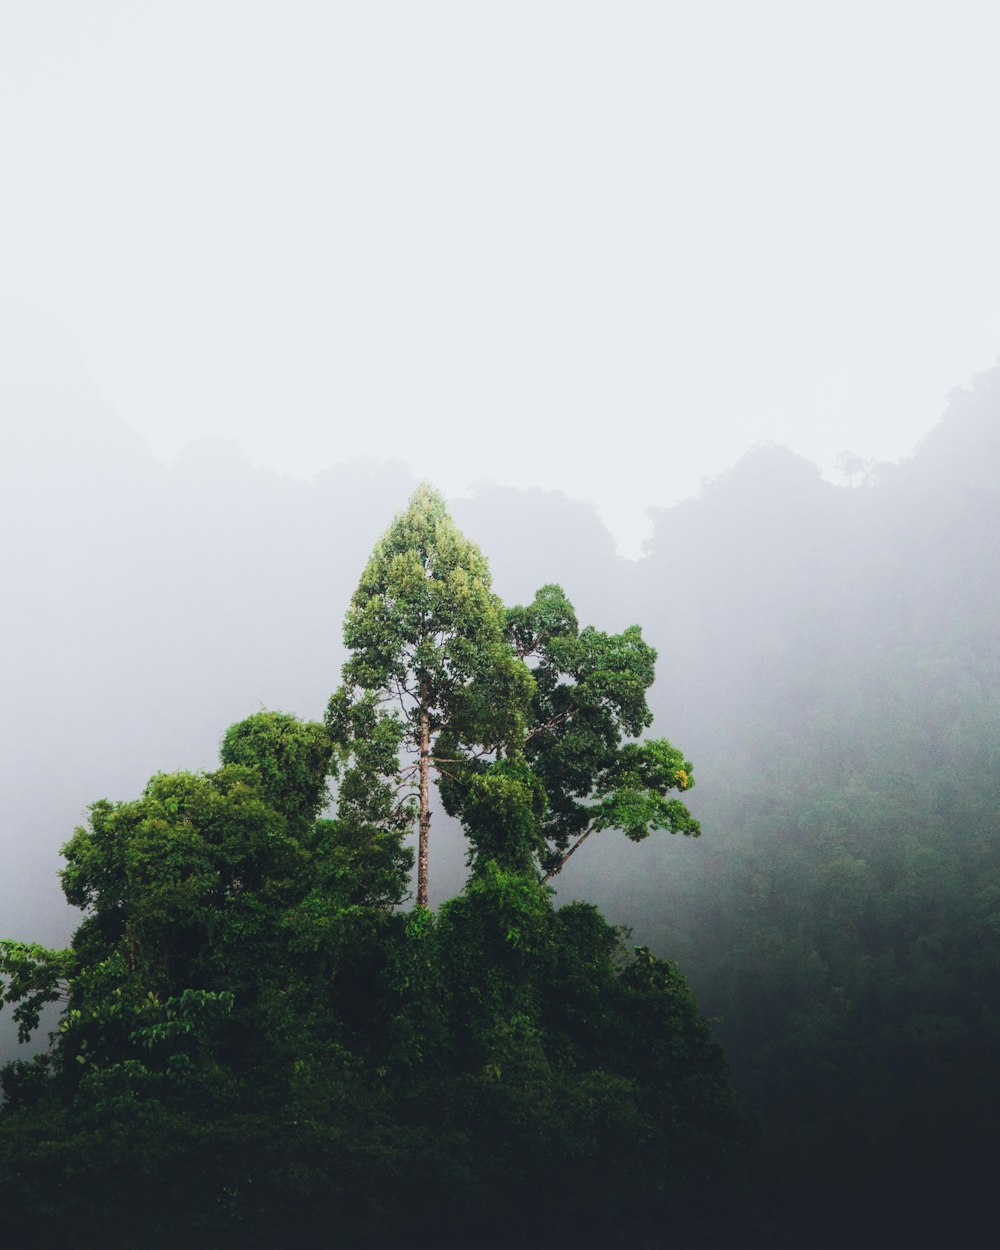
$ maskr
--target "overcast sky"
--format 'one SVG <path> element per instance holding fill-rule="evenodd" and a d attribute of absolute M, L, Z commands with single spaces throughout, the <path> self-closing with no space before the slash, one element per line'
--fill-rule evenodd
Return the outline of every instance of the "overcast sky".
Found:
<path fill-rule="evenodd" d="M 0 293 L 70 345 L 96 386 L 165 459 L 202 434 L 238 438 L 253 461 L 306 476 L 354 455 L 400 456 L 453 495 L 479 479 L 558 488 L 594 500 L 631 554 L 644 534 L 643 507 L 687 496 L 759 440 L 782 441 L 831 471 L 841 449 L 884 460 L 904 455 L 941 414 L 947 393 L 1000 355 L 1000 93 L 996 73 L 1000 10 L 992 3 L 767 2 L 357 3 L 233 0 L 0 0 Z"/>

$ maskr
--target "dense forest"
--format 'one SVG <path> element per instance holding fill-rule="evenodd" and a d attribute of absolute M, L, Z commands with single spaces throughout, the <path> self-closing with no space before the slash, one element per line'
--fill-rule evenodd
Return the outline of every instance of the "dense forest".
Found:
<path fill-rule="evenodd" d="M 577 618 L 614 640 L 637 624 L 658 658 L 648 700 L 656 725 L 692 762 L 698 786 L 682 799 L 702 837 L 628 839 L 599 827 L 544 888 L 539 881 L 569 848 L 538 813 L 517 825 L 535 850 L 513 865 L 483 833 L 511 826 L 454 793 L 431 813 L 429 910 L 395 906 L 416 889 L 400 831 L 361 845 L 318 802 L 311 753 L 337 729 L 345 771 L 349 717 L 322 717 L 353 645 L 339 646 L 340 622 L 378 535 L 415 485 L 402 465 L 341 467 L 306 485 L 254 470 L 230 446 L 202 443 L 168 470 L 86 395 L 0 462 L 18 468 L 4 491 L 5 654 L 5 805 L 4 936 L 76 953 L 53 964 L 38 947 L 7 947 L 12 991 L 73 986 L 63 1019 L 44 1011 L 36 1037 L 57 1031 L 49 1057 L 6 1070 L 4 1209 L 25 1230 L 106 1224 L 113 1203 L 166 1239 L 185 1191 L 209 1235 L 247 1245 L 298 1218 L 303 1245 L 339 1202 L 346 1245 L 495 1235 L 513 1244 L 552 1244 L 587 1227 L 608 1244 L 873 1244 L 892 1236 L 920 1244 L 986 1229 L 1000 1109 L 1000 844 L 998 778 L 1000 699 L 1000 372 L 954 393 L 942 423 L 899 465 L 864 465 L 841 487 L 783 448 L 761 446 L 691 501 L 658 513 L 647 558 L 621 562 L 593 509 L 551 494 L 486 487 L 451 506 L 458 525 L 486 554 L 503 601 L 541 610 L 537 589 L 558 580 Z M 169 912 L 144 847 L 152 827 L 213 828 L 213 851 Z M 155 967 L 131 966 L 121 909 L 132 899 L 150 933 L 185 914 L 184 951 Z M 68 845 L 63 883 L 85 920 L 56 903 L 56 853 L 89 801 L 108 794 Z M 287 738 L 301 754 L 290 789 L 278 794 L 269 751 Z M 82 1027 L 79 1016 L 118 990 L 129 1016 Z M 439 1195 L 435 1233 L 405 1225 L 431 1192 Z M 207 874 L 240 896 L 236 907 L 197 893 Z M 89 857 L 95 845 L 122 849 L 114 863 Z M 513 677 L 491 708 L 521 699 Z M 118 983 L 97 971 L 118 950 Z M 536 780 L 551 765 L 525 759 Z M 257 834 L 281 826 L 280 846 Z"/>
<path fill-rule="evenodd" d="M 676 967 L 627 942 L 590 904 L 554 905 L 548 883 L 592 834 L 615 830 L 638 842 L 656 831 L 698 835 L 698 824 L 677 796 L 692 788 L 692 764 L 665 739 L 645 738 L 656 654 L 634 626 L 617 635 L 583 627 L 560 586 L 544 585 L 528 606 L 503 607 L 481 553 L 455 526 L 440 495 L 423 485 L 376 546 L 346 615 L 347 662 L 322 724 L 262 711 L 227 730 L 215 772 L 156 774 L 136 802 L 97 801 L 64 849 L 64 895 L 86 914 L 67 949 L 0 941 L 0 971 L 23 1041 L 39 1028 L 44 1005 L 63 1007 L 48 1050 L 1 1069 L 0 1200 L 8 1230 L 50 1244 L 143 1245 L 378 1246 L 656 1243 L 711 1245 L 725 1234 L 758 1235 L 765 1216 L 750 1128 L 740 1113 L 724 1060 Z M 469 878 L 460 896 L 429 910 L 430 776 L 468 839 Z M 403 837 L 417 824 L 415 907 L 401 911 L 414 858 Z"/>
<path fill-rule="evenodd" d="M 988 1178 L 997 1164 L 1000 1093 L 1000 681 L 998 535 L 1000 524 L 1000 376 L 995 371 L 953 395 L 947 416 L 906 462 L 869 468 L 852 490 L 824 483 L 813 467 L 779 447 L 760 447 L 695 501 L 662 515 L 644 575 L 666 611 L 655 619 L 646 590 L 640 596 L 669 676 L 658 709 L 696 761 L 700 785 L 692 804 L 712 836 L 689 848 L 636 848 L 646 867 L 615 874 L 613 914 L 641 915 L 642 938 L 679 959 L 724 1042 L 742 1091 L 764 1117 L 770 1159 L 807 1235 L 840 1240 L 905 1234 L 918 1243 L 988 1226 Z"/>

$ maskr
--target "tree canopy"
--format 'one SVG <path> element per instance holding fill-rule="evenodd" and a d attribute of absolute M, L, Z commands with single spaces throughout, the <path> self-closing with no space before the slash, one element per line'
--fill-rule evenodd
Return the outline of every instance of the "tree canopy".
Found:
<path fill-rule="evenodd" d="M 665 1226 L 678 1246 L 711 1245 L 730 1228 L 751 1229 L 763 1209 L 755 1190 L 752 1136 L 735 1103 L 724 1059 L 678 970 L 629 941 L 586 903 L 556 907 L 546 880 L 587 833 L 616 823 L 635 839 L 658 827 L 697 832 L 665 795 L 690 786 L 690 765 L 666 743 L 622 741 L 647 726 L 654 655 L 635 628 L 615 637 L 579 628 L 562 591 L 547 586 L 528 609 L 501 610 L 481 557 L 455 530 L 436 495 L 423 489 L 376 550 L 347 619 L 354 653 L 323 725 L 262 711 L 227 730 L 215 772 L 156 774 L 135 801 L 98 801 L 64 847 L 63 892 L 84 915 L 66 951 L 16 941 L 0 944 L 3 996 L 27 1036 L 50 1004 L 62 1012 L 49 1051 L 0 1072 L 0 1218 L 9 1234 L 51 1244 L 345 1247 L 586 1245 L 659 1240 Z M 471 873 L 463 893 L 438 908 L 401 909 L 414 856 L 404 842 L 417 810 L 397 793 L 411 782 L 406 750 L 439 770 L 447 803 L 469 833 Z"/>
<path fill-rule="evenodd" d="M 503 643 L 503 605 L 492 592 L 488 567 L 479 549 L 459 532 L 438 491 L 423 483 L 377 544 L 354 594 L 344 625 L 344 642 L 352 654 L 343 669 L 345 689 L 332 699 L 327 723 L 341 744 L 372 733 L 377 724 L 380 735 L 395 733 L 398 743 L 416 756 L 414 761 L 384 770 L 404 793 L 415 778 L 417 795 L 418 849 L 417 905 L 427 906 L 431 768 L 442 765 L 433 744 L 444 729 L 459 738 L 487 739 L 486 746 L 494 748 L 517 737 L 531 686 L 531 676 Z"/>
<path fill-rule="evenodd" d="M 665 739 L 632 741 L 653 723 L 645 692 L 653 684 L 656 655 L 635 625 L 616 636 L 578 625 L 576 613 L 559 585 L 543 586 L 529 606 L 506 609 L 491 591 L 488 567 L 479 550 L 458 532 L 440 495 L 424 484 L 377 545 L 352 600 L 343 632 L 351 657 L 344 666 L 345 686 L 331 698 L 326 724 L 343 751 L 369 752 L 372 738 L 387 746 L 368 778 L 381 777 L 382 816 L 419 822 L 417 905 L 427 905 L 431 770 L 436 772 L 445 810 L 460 819 L 470 839 L 471 865 L 494 860 L 523 870 L 533 863 L 548 881 L 592 832 L 615 827 L 637 842 L 657 828 L 697 836 L 700 826 L 680 800 L 667 796 L 693 786 L 692 764 Z M 395 747 L 411 754 L 408 760 L 392 754 Z M 417 804 L 407 806 L 413 787 L 418 791 Z M 405 796 L 390 805 L 389 794 Z"/>

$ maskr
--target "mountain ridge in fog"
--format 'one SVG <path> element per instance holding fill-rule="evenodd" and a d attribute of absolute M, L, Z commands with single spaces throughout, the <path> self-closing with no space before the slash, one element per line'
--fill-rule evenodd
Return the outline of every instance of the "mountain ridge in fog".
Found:
<path fill-rule="evenodd" d="M 3 623 L 8 692 L 5 736 L 16 816 L 7 827 L 32 830 L 7 842 L 33 846 L 24 869 L 35 888 L 56 864 L 56 850 L 91 797 L 127 797 L 157 768 L 212 766 L 214 747 L 226 724 L 258 706 L 282 706 L 314 716 L 338 678 L 342 614 L 371 546 L 413 487 L 413 475 L 402 461 L 337 464 L 306 482 L 254 467 L 231 440 L 197 439 L 167 468 L 70 363 L 21 355 L 24 343 L 14 345 L 4 386 L 6 452 L 0 460 L 14 486 L 4 491 L 5 575 L 11 607 Z M 563 583 L 584 621 L 614 629 L 637 620 L 662 651 L 657 696 L 663 705 L 662 731 L 700 746 L 701 735 L 683 709 L 707 702 L 692 683 L 690 658 L 679 664 L 671 622 L 692 621 L 688 643 L 739 686 L 777 660 L 784 644 L 751 589 L 783 582 L 800 590 L 786 597 L 784 630 L 818 593 L 830 525 L 850 512 L 855 528 L 878 509 L 883 496 L 933 488 L 936 479 L 921 467 L 933 456 L 984 468 L 974 446 L 977 414 L 998 385 L 995 370 L 956 394 L 942 425 L 877 487 L 849 491 L 824 482 L 815 466 L 782 447 L 757 447 L 690 501 L 657 511 L 648 556 L 640 562 L 623 561 L 594 507 L 553 492 L 484 484 L 453 505 L 456 518 L 490 558 L 497 588 L 508 601 L 526 599 L 546 580 Z M 828 598 L 848 636 L 853 626 L 847 590 L 870 553 L 824 571 L 842 588 Z M 695 518 L 736 511 L 742 519 L 702 552 L 689 549 Z M 759 637 L 735 629 L 724 643 L 717 623 L 733 613 L 718 606 L 742 595 Z M 42 772 L 53 795 L 64 795 L 58 818 L 42 816 L 24 779 Z M 4 904 L 4 914 L 26 920 L 36 913 L 15 888 Z M 642 587 L 652 577 L 675 594 L 651 598 Z"/>
<path fill-rule="evenodd" d="M 967 1158 L 995 1102 L 988 1084 L 996 935 L 1000 930 L 1000 757 L 1000 577 L 1000 368 L 953 392 L 945 415 L 910 456 L 852 488 L 830 485 L 812 464 L 785 448 L 759 445 L 692 499 L 657 512 L 646 558 L 625 562 L 593 507 L 554 492 L 485 485 L 453 504 L 456 520 L 489 558 L 497 591 L 509 602 L 525 601 L 542 582 L 563 583 L 583 622 L 614 630 L 636 621 L 659 653 L 654 725 L 695 761 L 693 807 L 705 830 L 699 843 L 655 838 L 635 847 L 611 831 L 591 839 L 559 879 L 560 897 L 588 897 L 661 953 L 678 960 L 705 1010 L 717 1015 L 740 1082 L 796 1156 L 803 1107 L 824 1118 L 823 1089 L 862 1116 L 854 1091 L 867 1087 L 868 1145 L 854 1157 L 854 1175 L 882 1184 L 884 1162 L 908 1135 L 921 1169 L 936 1162 L 925 1132 L 908 1121 L 919 1064 L 932 1045 L 949 1106 L 927 1110 L 928 1124 Z M 339 678 L 341 620 L 370 548 L 415 484 L 403 462 L 335 465 L 307 483 L 253 467 L 235 444 L 202 439 L 166 468 L 88 392 L 76 410 L 63 404 L 43 435 L 8 443 L 4 464 L 15 485 L 4 493 L 3 733 L 5 874 L 0 889 L 5 935 L 62 943 L 75 922 L 57 893 L 58 850 L 92 799 L 133 797 L 156 770 L 213 767 L 224 728 L 263 705 L 316 717 Z M 438 899 L 462 885 L 462 838 L 438 825 L 431 856 Z M 73 438 L 50 463 L 40 452 L 68 428 Z M 828 1159 L 833 1184 L 848 1183 Z"/>

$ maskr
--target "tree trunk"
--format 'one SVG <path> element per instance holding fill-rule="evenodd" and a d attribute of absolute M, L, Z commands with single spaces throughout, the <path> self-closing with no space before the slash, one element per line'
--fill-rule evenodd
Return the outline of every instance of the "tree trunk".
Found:
<path fill-rule="evenodd" d="M 427 712 L 422 710 L 420 714 L 419 800 L 418 871 L 416 905 L 428 907 L 428 850 L 430 821 L 429 800 L 430 738 L 429 716 Z"/>

